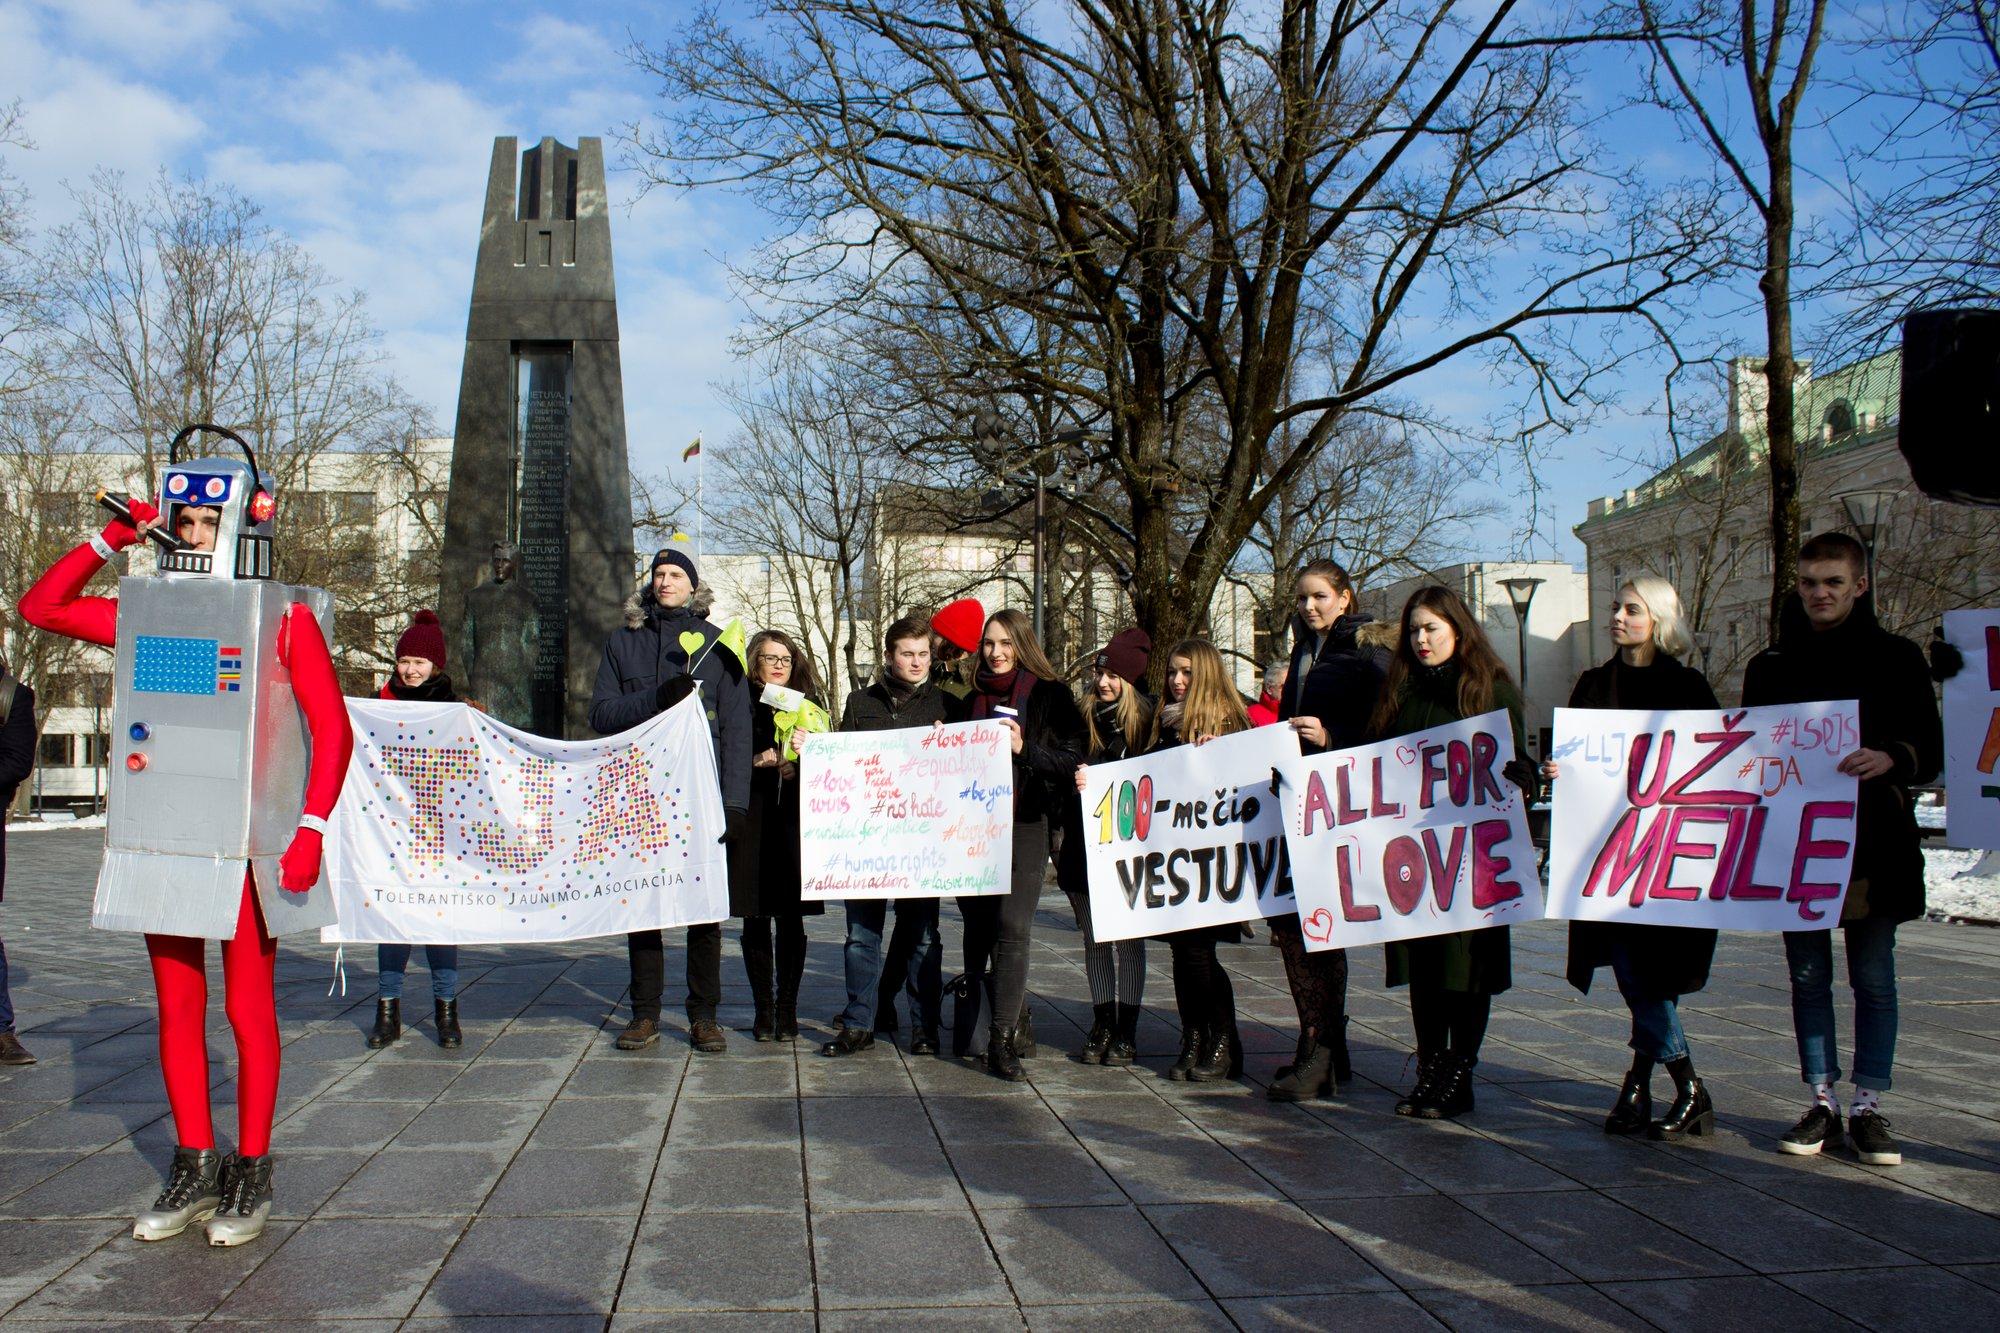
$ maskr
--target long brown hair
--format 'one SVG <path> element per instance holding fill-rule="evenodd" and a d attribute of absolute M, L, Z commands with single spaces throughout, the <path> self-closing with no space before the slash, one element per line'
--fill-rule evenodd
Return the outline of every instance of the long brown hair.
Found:
<path fill-rule="evenodd" d="M 1187 694 L 1181 702 L 1178 735 L 1187 743 L 1251 729 L 1249 719 L 1220 652 L 1206 639 L 1192 638 L 1176 643 L 1167 656 L 1167 668 L 1170 676 L 1174 657 L 1185 658 L 1190 664 L 1190 679 Z M 1160 743 L 1165 701 L 1154 716 L 1148 748 Z"/>
<path fill-rule="evenodd" d="M 759 631 L 750 641 L 746 651 L 750 660 L 746 665 L 750 679 L 761 690 L 761 680 L 756 661 L 760 647 L 766 643 L 775 643 L 784 648 L 792 657 L 792 666 L 787 688 L 796 689 L 817 702 L 822 701 L 811 663 L 805 653 L 788 634 L 775 628 Z"/>
<path fill-rule="evenodd" d="M 1512 679 L 1461 596 L 1442 585 L 1430 585 L 1419 588 L 1407 601 L 1401 615 L 1401 630 L 1385 682 L 1369 726 L 1372 736 L 1391 735 L 1409 687 L 1410 674 L 1419 666 L 1411 647 L 1411 622 L 1417 610 L 1427 610 L 1451 625 L 1456 640 L 1451 660 L 1459 664 L 1457 699 L 1460 718 L 1471 718 L 1493 709 L 1497 682 Z"/>
<path fill-rule="evenodd" d="M 1014 647 L 1017 668 L 1025 669 L 1039 680 L 1060 681 L 1061 677 L 1048 659 L 1035 634 L 1030 618 L 1019 610 L 1008 608 L 994 612 L 987 620 L 987 627 L 998 624 L 1005 629 Z M 983 670 L 983 655 L 980 664 Z"/>
<path fill-rule="evenodd" d="M 1155 711 L 1153 705 L 1136 685 L 1117 676 L 1123 688 L 1114 706 L 1117 727 L 1129 753 L 1136 753 L 1147 744 Z M 1105 737 L 1100 731 L 1097 717 L 1098 707 L 1093 680 L 1084 686 L 1080 706 L 1085 722 L 1090 752 L 1096 754 L 1105 748 Z"/>
<path fill-rule="evenodd" d="M 1349 614 L 1359 608 L 1359 589 L 1343 566 L 1329 558 L 1317 558 L 1304 563 L 1295 577 L 1295 587 L 1307 577 L 1321 578 L 1328 582 L 1336 594 L 1343 594 L 1349 598 Z"/>

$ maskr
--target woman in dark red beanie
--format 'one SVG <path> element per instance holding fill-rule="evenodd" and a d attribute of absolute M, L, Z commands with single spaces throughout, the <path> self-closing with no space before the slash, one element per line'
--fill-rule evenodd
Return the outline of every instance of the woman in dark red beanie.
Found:
<path fill-rule="evenodd" d="M 396 644 L 396 668 L 379 693 L 381 699 L 407 702 L 446 703 L 459 701 L 446 671 L 447 646 L 440 622 L 432 610 L 418 610 Z M 400 1000 L 412 946 L 407 943 L 378 944 L 378 995 L 375 1025 L 366 1042 L 370 1050 L 388 1046 L 401 1036 Z M 453 1049 L 463 1044 L 456 1001 L 458 954 L 456 946 L 425 944 L 425 953 L 432 980 L 436 1036 L 439 1046 Z"/>
<path fill-rule="evenodd" d="M 1069 899 L 1085 941 L 1086 972 L 1093 1006 L 1093 1024 L 1075 1058 L 1083 1063 L 1125 1066 L 1136 1061 L 1136 1028 L 1141 1010 L 1145 972 L 1144 939 L 1136 938 L 1111 944 L 1097 941 L 1091 926 L 1081 803 L 1072 799 L 1065 805 L 1057 869 L 1058 882 Z M 1109 763 L 1143 752 L 1151 729 L 1154 707 L 1143 688 L 1150 659 L 1151 639 L 1144 631 L 1134 626 L 1118 633 L 1095 657 L 1084 697 L 1079 701 L 1086 726 L 1086 763 L 1076 769 L 1077 790 L 1083 790 L 1088 764 Z"/>

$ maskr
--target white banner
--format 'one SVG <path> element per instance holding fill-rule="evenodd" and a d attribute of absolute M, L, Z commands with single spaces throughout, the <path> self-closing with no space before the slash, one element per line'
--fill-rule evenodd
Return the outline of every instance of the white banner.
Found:
<path fill-rule="evenodd" d="M 1309 950 L 1341 948 L 1535 920 L 1543 915 L 1536 852 L 1526 824 L 1524 793 L 1503 775 L 1514 756 L 1510 719 L 1503 709 L 1460 722 L 1389 740 L 1294 760 L 1281 766 L 1286 829 L 1301 927 Z"/>
<path fill-rule="evenodd" d="M 729 915 L 723 816 L 710 733 L 698 698 L 692 698 L 636 728 L 603 740 L 566 742 L 519 732 L 465 705 L 348 699 L 356 746 L 331 824 L 325 866 L 340 920 L 321 935 L 328 942 L 502 943 L 560 941 L 722 920 Z"/>
<path fill-rule="evenodd" d="M 1801 930 L 1833 926 L 1839 919 L 1852 863 L 1857 780 L 1837 771 L 1840 760 L 1859 745 L 1858 704 L 1848 701 L 1709 711 L 1555 710 L 1552 756 L 1559 765 L 1553 810 L 1548 916 L 1559 918 L 1760 931 Z"/>
<path fill-rule="evenodd" d="M 1974 849 L 2000 849 L 2000 609 L 1949 611 L 1943 617 L 1945 638 L 1963 654 L 1964 668 L 1943 684 L 1943 718 L 1946 743 L 1947 838 L 1955 846 Z"/>
<path fill-rule="evenodd" d="M 1289 726 L 1269 726 L 1120 761 L 1090 766 L 1081 798 L 1093 935 L 1111 941 L 1283 915 L 1295 910 L 1286 862 L 1283 817 L 1272 777 L 1278 763 L 1299 758 L 1298 736 Z"/>
<path fill-rule="evenodd" d="M 1009 891 L 1012 859 L 1014 780 L 1010 733 L 996 722 L 982 721 L 949 726 L 814 734 L 800 756 L 802 899 L 831 901 L 1003 894 Z"/>

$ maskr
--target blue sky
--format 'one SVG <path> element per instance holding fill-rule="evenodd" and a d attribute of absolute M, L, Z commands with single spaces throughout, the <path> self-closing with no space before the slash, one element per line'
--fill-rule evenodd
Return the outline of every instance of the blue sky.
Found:
<path fill-rule="evenodd" d="M 494 135 L 608 136 L 649 111 L 655 89 L 617 54 L 632 32 L 654 37 L 669 30 L 691 6 L 671 0 L 597 7 L 411 0 L 225 4 L 212 0 L 0 0 L 0 96 L 20 96 L 37 152 L 8 156 L 33 193 L 36 225 L 55 225 L 69 212 L 63 184 L 110 166 L 139 181 L 160 167 L 203 173 L 247 193 L 342 282 L 363 289 L 400 379 L 434 408 L 444 430 L 452 423 L 485 172 Z M 669 470 L 696 432 L 721 440 L 732 422 L 714 386 L 732 373 L 728 339 L 741 314 L 720 260 L 759 235 L 759 219 L 730 195 L 638 194 L 634 176 L 614 169 L 611 187 L 629 432 L 636 471 Z M 1631 484 L 1642 472 L 1625 460 L 1657 449 L 1658 423 L 1631 415 L 1651 407 L 1659 385 L 1634 381 L 1626 413 L 1564 443 L 1542 476 L 1554 522 L 1544 521 L 1534 554 L 1582 558 L 1570 531 L 1589 498 Z M 1428 403 L 1470 417 L 1501 406 L 1508 392 L 1472 363 L 1436 374 L 1416 387 Z M 1496 492 L 1513 510 L 1485 536 L 1492 556 L 1509 554 L 1522 519 L 1504 476 Z M 1755 326 L 1719 310 L 1716 330 L 1754 336 Z"/>

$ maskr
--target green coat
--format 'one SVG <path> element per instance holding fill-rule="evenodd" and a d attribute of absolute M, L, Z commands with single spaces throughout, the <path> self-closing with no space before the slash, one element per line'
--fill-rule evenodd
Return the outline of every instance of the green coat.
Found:
<path fill-rule="evenodd" d="M 1502 993 L 1511 987 L 1511 946 L 1508 926 L 1494 926 L 1386 944 L 1387 986 L 1396 987 L 1415 982 L 1431 989 L 1490 995 Z M 1418 668 L 1406 679 L 1395 723 L 1378 740 L 1409 734 L 1463 720 L 1457 699 L 1458 672 L 1455 660 L 1433 670 Z M 1495 684 L 1494 705 L 1509 711 L 1516 759 L 1507 774 L 1526 789 L 1531 778 L 1523 720 L 1524 701 L 1515 685 L 1504 677 Z"/>

